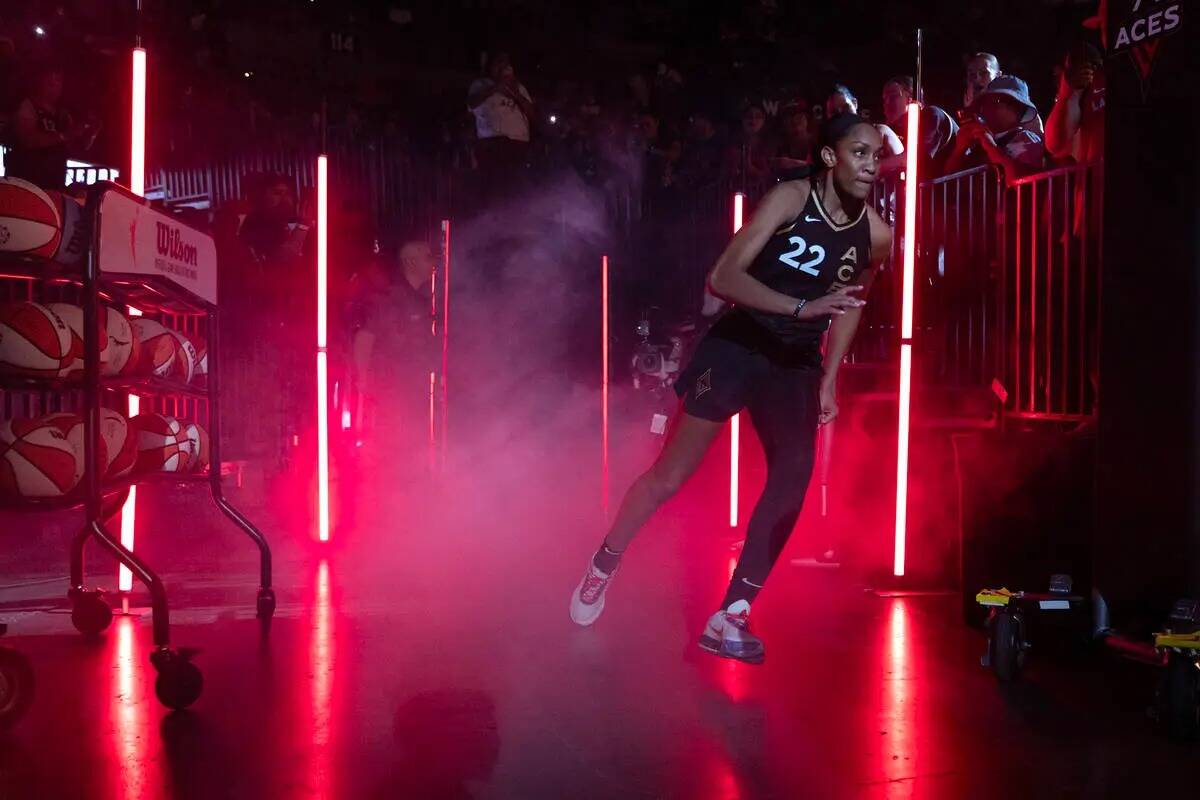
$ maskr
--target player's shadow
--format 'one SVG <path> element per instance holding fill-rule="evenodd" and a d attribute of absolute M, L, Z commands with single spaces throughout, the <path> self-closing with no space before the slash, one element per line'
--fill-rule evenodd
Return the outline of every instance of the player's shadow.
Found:
<path fill-rule="evenodd" d="M 418 797 L 430 800 L 467 800 L 473 796 L 471 784 L 477 788 L 491 777 L 498 758 L 500 742 L 494 701 L 481 691 L 445 689 L 419 693 L 402 703 L 395 715 L 393 729 L 397 747 L 397 757 L 390 776 L 374 795 L 378 798 Z"/>

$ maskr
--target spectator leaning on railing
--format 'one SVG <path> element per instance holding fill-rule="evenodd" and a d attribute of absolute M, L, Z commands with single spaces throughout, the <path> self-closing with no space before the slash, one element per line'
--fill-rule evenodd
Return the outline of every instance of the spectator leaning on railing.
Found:
<path fill-rule="evenodd" d="M 1003 74 L 997 57 L 989 53 L 982 52 L 974 54 L 966 63 L 966 85 L 964 96 L 963 109 L 969 109 L 974 104 L 987 88 L 992 81 Z M 1039 113 L 1034 109 L 1030 117 L 1022 122 L 1026 127 L 1044 136 L 1044 123 Z"/>
<path fill-rule="evenodd" d="M 1044 145 L 1040 135 L 1022 124 L 1037 112 L 1030 99 L 1025 82 L 1013 76 L 1001 76 L 993 80 L 967 111 L 969 116 L 963 122 L 946 165 L 946 173 L 952 173 L 986 163 L 996 164 L 1004 170 L 1006 178 L 1010 181 L 1041 170 L 1044 163 Z"/>

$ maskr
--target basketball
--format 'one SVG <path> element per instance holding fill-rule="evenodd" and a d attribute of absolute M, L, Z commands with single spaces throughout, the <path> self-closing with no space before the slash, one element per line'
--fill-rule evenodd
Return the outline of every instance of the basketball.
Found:
<path fill-rule="evenodd" d="M 102 376 L 113 376 L 121 373 L 132 353 L 133 337 L 129 321 L 115 308 L 105 306 L 98 322 L 101 339 L 100 363 Z M 84 369 L 83 310 L 80 306 L 64 303 L 52 303 L 46 306 L 65 321 L 72 332 L 73 340 L 72 348 L 78 357 L 61 373 L 65 376 L 81 373 Z"/>
<path fill-rule="evenodd" d="M 152 375 L 160 378 L 172 375 L 179 357 L 179 343 L 173 333 L 157 321 L 136 316 L 130 321 L 138 346 L 138 363 L 136 369 L 138 374 Z"/>
<path fill-rule="evenodd" d="M 129 422 L 136 435 L 137 449 L 136 469 L 140 472 L 187 472 L 193 456 L 193 447 L 182 424 L 175 418 L 153 413 L 135 415 Z"/>
<path fill-rule="evenodd" d="M 59 426 L 54 423 L 41 420 L 14 419 L 0 422 L 0 494 L 10 497 L 29 498 L 43 498 L 60 497 L 70 492 L 78 485 L 83 473 L 83 461 Z"/>
<path fill-rule="evenodd" d="M 210 440 L 207 431 L 197 423 L 192 422 L 185 425 L 185 432 L 190 442 L 193 455 L 190 465 L 189 471 L 201 473 L 207 470 L 210 464 Z"/>
<path fill-rule="evenodd" d="M 102 443 L 105 453 L 105 471 L 103 476 L 105 480 L 115 480 L 126 476 L 134 469 L 137 459 L 137 441 L 126 418 L 118 412 L 107 408 L 101 408 L 100 430 Z"/>
<path fill-rule="evenodd" d="M 47 193 L 33 184 L 17 178 L 0 178 L 0 251 L 40 258 L 51 258 L 58 249 L 62 234 L 60 214 L 57 204 Z"/>
<path fill-rule="evenodd" d="M 100 463 L 104 469 L 102 477 L 105 481 L 118 479 L 127 475 L 133 470 L 137 457 L 136 440 L 130 433 L 128 422 L 119 412 L 106 408 L 101 408 L 100 427 Z M 85 427 L 83 417 L 73 413 L 63 412 L 42 417 L 41 422 L 53 425 L 60 430 L 75 449 L 80 462 L 81 473 L 86 472 Z"/>
<path fill-rule="evenodd" d="M 69 266 L 74 266 L 81 263 L 89 245 L 89 229 L 82 202 L 65 194 L 51 192 L 50 195 L 57 200 L 60 212 L 61 228 L 61 238 L 53 256 L 54 261 Z"/>
<path fill-rule="evenodd" d="M 46 306 L 29 301 L 0 306 L 0 371 L 35 377 L 53 378 L 59 376 L 76 358 L 71 330 L 64 320 Z"/>
<path fill-rule="evenodd" d="M 111 358 L 111 363 L 116 371 L 112 374 L 123 376 L 135 376 L 141 374 L 141 340 L 137 328 L 131 324 L 137 317 L 126 317 L 121 313 L 121 322 L 117 323 L 118 328 L 122 331 L 128 330 L 128 339 L 122 339 L 111 332 L 114 328 L 110 327 L 110 336 L 113 340 L 110 346 L 115 346 L 116 350 Z M 113 321 L 110 315 L 109 326 L 113 326 Z"/>
<path fill-rule="evenodd" d="M 42 424 L 53 426 L 61 432 L 73 449 L 79 464 L 79 471 L 82 476 L 86 471 L 85 428 L 83 417 L 79 414 L 68 412 L 60 412 L 41 417 L 38 421 Z M 106 463 L 105 443 L 101 441 L 100 464 Z"/>
<path fill-rule="evenodd" d="M 208 366 L 208 360 L 207 343 L 203 338 L 197 337 L 193 337 L 196 353 L 196 363 L 193 380 L 197 384 L 201 386 L 207 386 Z"/>
<path fill-rule="evenodd" d="M 190 339 L 183 333 L 173 329 L 167 329 L 175 338 L 178 345 L 175 361 L 170 371 L 169 375 L 185 383 L 192 383 L 198 358 L 197 350 Z"/>

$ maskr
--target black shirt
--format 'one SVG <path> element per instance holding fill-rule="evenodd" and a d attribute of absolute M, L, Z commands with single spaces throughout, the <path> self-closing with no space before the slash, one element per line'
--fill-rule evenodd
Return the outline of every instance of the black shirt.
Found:
<path fill-rule="evenodd" d="M 810 193 L 803 210 L 796 218 L 773 234 L 748 269 L 749 274 L 773 290 L 797 299 L 812 300 L 856 282 L 871 263 L 871 239 L 870 222 L 865 205 L 856 218 L 844 224 L 835 224 L 824 208 L 815 188 Z M 743 307 L 735 307 L 716 323 L 712 333 L 763 351 L 779 362 L 791 366 L 820 367 L 820 338 L 830 325 L 831 316 L 802 320 Z"/>

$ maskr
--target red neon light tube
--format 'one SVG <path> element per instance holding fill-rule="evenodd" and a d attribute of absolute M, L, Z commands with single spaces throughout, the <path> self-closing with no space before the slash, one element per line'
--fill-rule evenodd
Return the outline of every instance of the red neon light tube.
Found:
<path fill-rule="evenodd" d="M 135 543 L 135 530 L 137 485 L 132 485 L 121 510 L 120 529 L 120 541 L 123 547 L 132 551 Z M 124 564 L 120 564 L 118 572 L 118 592 L 130 592 L 132 588 L 132 573 Z M 127 399 L 127 407 L 128 415 L 131 419 L 140 412 L 140 397 L 131 393 Z M 129 306 L 127 310 L 130 317 L 142 316 L 142 312 L 138 309 Z"/>
<path fill-rule="evenodd" d="M 132 50 L 132 80 L 131 151 L 129 189 L 139 196 L 144 196 L 145 180 L 146 104 L 146 86 L 147 70 L 146 51 L 139 47 Z"/>
<path fill-rule="evenodd" d="M 448 434 L 448 339 L 451 255 L 450 220 L 444 219 L 441 224 L 443 240 L 442 324 L 441 398 L 441 456 L 443 469 L 445 464 Z"/>
<path fill-rule="evenodd" d="M 318 475 L 318 537 L 321 542 L 328 542 L 330 534 L 329 451 L 329 417 L 327 344 L 328 238 L 328 199 L 327 156 L 321 155 L 317 160 L 317 378 Z"/>
<path fill-rule="evenodd" d="M 729 524 L 731 528 L 736 528 L 739 520 L 739 483 L 740 461 L 740 413 L 733 415 L 731 422 L 730 457 L 730 489 Z M 733 215 L 732 230 L 735 235 L 743 225 L 745 195 L 739 191 L 733 195 Z"/>
<path fill-rule="evenodd" d="M 144 196 L 145 187 L 146 97 L 147 62 L 145 49 L 139 47 L 132 50 L 130 153 L 130 165 L 129 188 L 135 195 Z M 122 546 L 131 551 L 134 547 L 135 537 L 137 486 L 131 486 L 121 511 L 120 538 Z M 132 572 L 122 564 L 118 571 L 118 592 L 128 592 L 132 591 Z M 130 394 L 127 401 L 127 410 L 130 417 L 136 416 L 140 410 L 140 397 Z M 129 316 L 141 316 L 141 311 L 129 307 Z"/>
<path fill-rule="evenodd" d="M 893 575 L 899 577 L 905 575 L 911 396 L 912 370 L 913 304 L 918 177 L 919 106 L 915 102 L 908 105 L 903 254 L 901 337 L 896 488 L 896 506 Z"/>
<path fill-rule="evenodd" d="M 609 499 L 609 356 L 609 258 L 605 254 L 602 259 L 602 371 L 602 507 L 607 518 Z"/>

